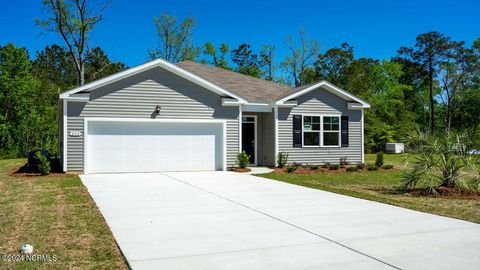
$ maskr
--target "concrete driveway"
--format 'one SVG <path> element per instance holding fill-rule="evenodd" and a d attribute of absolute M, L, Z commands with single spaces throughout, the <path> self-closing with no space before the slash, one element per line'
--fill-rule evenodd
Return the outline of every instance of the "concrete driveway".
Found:
<path fill-rule="evenodd" d="M 378 203 L 288 184 L 244 174 L 229 172 L 189 172 L 182 173 L 109 174 L 80 176 L 84 182 L 111 229 L 124 255 L 133 269 L 347 269 L 478 269 L 480 262 L 480 225 L 463 221 L 418 212 Z"/>

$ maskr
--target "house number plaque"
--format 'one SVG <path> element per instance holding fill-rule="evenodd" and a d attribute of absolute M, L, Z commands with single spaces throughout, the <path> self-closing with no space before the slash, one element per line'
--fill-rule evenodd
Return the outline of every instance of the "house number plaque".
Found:
<path fill-rule="evenodd" d="M 79 137 L 83 134 L 82 133 L 81 131 L 70 131 L 69 134 L 69 136 L 74 137 Z"/>

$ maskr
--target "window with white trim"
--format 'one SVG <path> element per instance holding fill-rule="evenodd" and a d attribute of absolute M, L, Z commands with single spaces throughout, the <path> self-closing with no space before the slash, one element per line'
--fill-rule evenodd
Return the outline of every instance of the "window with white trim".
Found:
<path fill-rule="evenodd" d="M 308 146 L 319 146 L 320 144 L 320 133 L 321 129 L 320 116 L 303 116 L 303 145 Z"/>
<path fill-rule="evenodd" d="M 303 146 L 340 146 L 340 116 L 313 116 L 303 115 Z"/>
<path fill-rule="evenodd" d="M 340 121 L 340 117 L 336 116 L 324 116 L 323 119 L 323 146 L 339 146 L 340 144 L 340 127 L 339 123 Z"/>

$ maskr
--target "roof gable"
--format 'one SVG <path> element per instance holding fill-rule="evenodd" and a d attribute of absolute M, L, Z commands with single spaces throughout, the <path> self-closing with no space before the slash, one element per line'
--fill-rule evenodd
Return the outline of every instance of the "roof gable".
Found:
<path fill-rule="evenodd" d="M 326 81 L 319 82 L 294 88 L 294 92 L 286 94 L 279 98 L 279 99 L 275 104 L 280 105 L 285 104 L 285 102 L 291 99 L 301 96 L 314 90 L 320 88 L 324 89 L 346 100 L 351 101 L 357 102 L 361 104 L 363 108 L 370 108 L 370 104 L 356 96 L 338 87 L 333 84 Z"/>
<path fill-rule="evenodd" d="M 129 77 L 146 71 L 156 67 L 160 67 L 184 78 L 220 95 L 228 96 L 237 100 L 242 103 L 247 103 L 246 99 L 227 90 L 204 79 L 190 72 L 176 66 L 162 59 L 157 59 L 135 67 L 122 71 L 106 77 L 73 89 L 60 94 L 60 99 L 69 98 L 69 96 L 79 92 L 93 90 L 98 88 Z"/>

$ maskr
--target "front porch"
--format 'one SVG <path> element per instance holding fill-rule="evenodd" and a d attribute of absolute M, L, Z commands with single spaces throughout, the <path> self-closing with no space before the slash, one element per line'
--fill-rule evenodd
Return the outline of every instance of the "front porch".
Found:
<path fill-rule="evenodd" d="M 274 112 L 242 112 L 242 123 L 240 127 L 241 149 L 251 156 L 250 161 L 250 166 L 275 166 L 275 155 Z"/>

